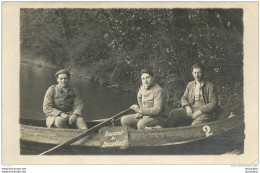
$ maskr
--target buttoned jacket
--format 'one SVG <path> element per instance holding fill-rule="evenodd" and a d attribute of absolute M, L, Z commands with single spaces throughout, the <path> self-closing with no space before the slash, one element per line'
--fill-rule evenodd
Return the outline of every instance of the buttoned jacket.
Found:
<path fill-rule="evenodd" d="M 159 85 L 155 83 L 151 88 L 147 89 L 142 85 L 139 90 L 137 96 L 138 103 L 141 110 L 141 114 L 144 116 L 157 117 L 159 116 L 166 117 L 168 116 L 168 110 L 166 93 L 164 91 Z"/>
<path fill-rule="evenodd" d="M 81 99 L 77 90 L 75 87 L 69 86 L 67 92 L 63 92 L 63 90 L 56 85 L 52 85 L 54 86 L 49 87 L 47 91 L 46 92 L 43 103 L 43 111 L 46 115 L 46 125 L 49 127 L 53 123 L 56 116 L 58 116 L 61 112 L 69 114 L 76 114 L 80 116 L 82 115 L 84 105 L 83 104 L 82 99 Z"/>
<path fill-rule="evenodd" d="M 203 114 L 209 114 L 214 112 L 217 106 L 217 97 L 214 86 L 211 82 L 207 81 L 204 81 L 204 83 L 201 87 L 202 91 L 202 95 L 203 101 L 205 105 L 200 107 L 199 109 L 202 113 Z M 192 107 L 195 101 L 194 90 L 195 92 L 195 81 L 191 81 L 193 82 L 189 82 L 187 86 L 183 96 L 182 95 L 181 101 L 182 107 L 189 106 L 191 106 Z"/>

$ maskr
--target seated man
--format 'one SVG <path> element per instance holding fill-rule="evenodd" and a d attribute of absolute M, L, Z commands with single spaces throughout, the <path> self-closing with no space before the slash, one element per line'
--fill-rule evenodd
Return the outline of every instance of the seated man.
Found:
<path fill-rule="evenodd" d="M 128 126 L 133 128 L 137 128 L 139 130 L 145 129 L 145 127 L 155 127 L 155 126 L 159 127 L 163 126 L 166 121 L 167 115 L 166 110 L 166 97 L 165 93 L 161 87 L 158 84 L 154 83 L 154 76 L 153 72 L 147 69 L 143 69 L 140 73 L 141 77 L 142 85 L 139 90 L 137 97 L 138 102 L 139 106 L 137 105 L 132 105 L 130 108 L 136 112 L 136 114 L 127 115 L 121 118 L 121 124 L 124 126 Z"/>
<path fill-rule="evenodd" d="M 80 129 L 87 129 L 87 126 L 83 118 L 81 117 L 83 109 L 83 103 L 78 92 L 76 88 L 72 87 L 69 83 L 70 77 L 70 73 L 66 70 L 60 70 L 55 74 L 58 84 L 53 86 L 49 87 L 45 95 L 43 105 L 43 110 L 46 115 L 46 123 L 47 127 L 68 128 L 68 126 L 75 126 Z"/>
<path fill-rule="evenodd" d="M 217 105 L 217 98 L 213 84 L 208 81 L 204 80 L 204 69 L 202 65 L 200 64 L 196 64 L 192 66 L 192 74 L 195 80 L 191 82 L 189 82 L 184 93 L 184 94 L 181 99 L 182 108 L 177 109 L 173 110 L 172 111 L 169 118 L 167 122 L 167 127 L 173 127 L 179 124 L 183 125 L 187 125 L 189 124 L 194 125 L 212 121 L 215 119 L 215 112 Z"/>

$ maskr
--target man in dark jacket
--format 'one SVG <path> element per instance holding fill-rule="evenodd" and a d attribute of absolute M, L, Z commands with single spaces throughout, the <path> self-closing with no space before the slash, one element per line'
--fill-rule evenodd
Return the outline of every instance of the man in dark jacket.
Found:
<path fill-rule="evenodd" d="M 49 127 L 66 128 L 70 126 L 75 126 L 80 129 L 87 129 L 87 126 L 84 120 L 81 116 L 83 111 L 83 106 L 84 106 L 79 94 L 76 88 L 72 87 L 69 83 L 70 77 L 70 73 L 66 70 L 60 70 L 55 74 L 58 84 L 50 87 L 48 89 L 46 92 L 43 103 L 43 110 L 46 115 L 46 126 Z"/>
<path fill-rule="evenodd" d="M 181 99 L 182 108 L 173 110 L 170 115 L 169 119 L 168 120 L 168 125 L 174 126 L 180 122 L 186 121 L 186 123 L 191 123 L 191 125 L 194 125 L 212 121 L 215 119 L 215 112 L 217 105 L 217 96 L 214 87 L 214 85 L 208 81 L 204 80 L 203 76 L 204 72 L 204 67 L 200 64 L 194 64 L 192 67 L 192 74 L 195 80 L 191 82 L 189 82 L 184 93 L 184 94 Z"/>

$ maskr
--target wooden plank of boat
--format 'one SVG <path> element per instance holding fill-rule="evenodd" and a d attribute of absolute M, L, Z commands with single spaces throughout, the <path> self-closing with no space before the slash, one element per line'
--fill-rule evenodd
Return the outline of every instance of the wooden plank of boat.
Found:
<path fill-rule="evenodd" d="M 244 121 L 243 116 L 236 116 L 229 119 L 196 125 L 194 126 L 189 126 L 173 128 L 169 128 L 155 129 L 143 131 L 138 131 L 133 129 L 129 129 L 129 147 L 150 146 L 162 146 L 182 144 L 207 138 L 218 134 L 223 133 L 243 124 Z M 71 129 L 62 129 L 52 128 L 38 127 L 25 125 L 21 125 L 20 131 L 21 135 L 20 139 L 23 141 L 29 141 L 37 143 L 46 144 L 58 144 L 63 142 L 70 138 L 75 136 L 83 132 L 85 130 Z M 93 133 L 72 144 L 74 146 L 92 146 L 99 147 L 100 143 L 99 140 L 98 133 Z"/>
<path fill-rule="evenodd" d="M 228 131 L 238 126 L 243 124 L 243 117 L 233 117 L 233 118 L 207 123 L 191 126 L 172 128 L 161 129 L 151 130 L 150 132 L 146 131 L 136 131 L 132 132 L 131 129 L 129 133 L 129 138 L 130 146 L 153 146 L 170 145 L 174 145 L 186 143 L 194 141 L 196 141 Z"/>

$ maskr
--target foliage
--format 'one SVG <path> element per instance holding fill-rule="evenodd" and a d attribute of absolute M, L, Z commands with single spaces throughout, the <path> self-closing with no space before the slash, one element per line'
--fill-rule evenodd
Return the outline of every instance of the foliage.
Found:
<path fill-rule="evenodd" d="M 180 106 L 180 99 L 188 82 L 192 80 L 190 67 L 196 62 L 200 62 L 206 66 L 206 77 L 216 85 L 219 96 L 219 104 L 224 106 L 229 111 L 237 111 L 243 114 L 243 24 L 242 20 L 243 12 L 241 9 L 131 9 L 21 9 L 21 31 L 20 35 L 21 39 L 21 53 L 30 51 L 33 59 L 45 56 L 47 62 L 51 61 L 55 65 L 68 68 L 77 71 L 83 71 L 75 69 L 85 69 L 86 75 L 99 80 L 110 85 L 114 85 L 127 90 L 137 90 L 140 84 L 139 71 L 145 67 L 151 67 L 154 71 L 157 77 L 157 82 L 166 89 L 169 98 L 169 102 L 175 107 Z"/>

